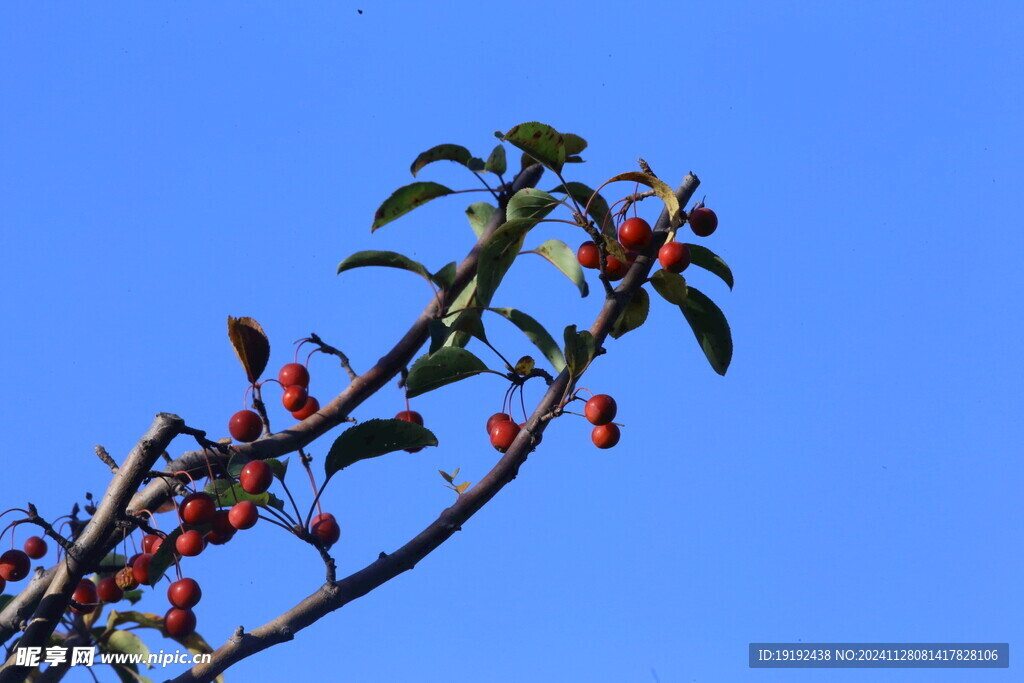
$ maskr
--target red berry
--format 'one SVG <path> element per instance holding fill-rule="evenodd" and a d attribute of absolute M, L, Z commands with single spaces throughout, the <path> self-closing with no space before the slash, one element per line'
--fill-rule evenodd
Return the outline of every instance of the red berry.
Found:
<path fill-rule="evenodd" d="M 310 377 L 307 368 L 301 364 L 292 362 L 283 366 L 279 372 L 278 379 L 281 385 L 285 387 L 296 385 L 308 388 Z"/>
<path fill-rule="evenodd" d="M 27 538 L 24 544 L 24 550 L 30 559 L 40 559 L 45 556 L 47 549 L 47 544 L 43 539 L 37 536 Z"/>
<path fill-rule="evenodd" d="M 619 441 L 620 437 L 620 431 L 617 425 L 613 423 L 595 426 L 592 432 L 592 440 L 595 446 L 602 449 L 606 449 L 614 447 Z"/>
<path fill-rule="evenodd" d="M 199 555 L 203 550 L 206 543 L 203 536 L 195 529 L 186 531 L 177 538 L 175 542 L 175 547 L 178 553 L 184 556 L 192 557 Z M 139 583 L 146 583 L 143 580 Z"/>
<path fill-rule="evenodd" d="M 629 270 L 630 264 L 621 261 L 615 257 L 609 254 L 606 263 L 606 274 L 609 280 L 613 281 L 622 279 Z"/>
<path fill-rule="evenodd" d="M 415 411 L 407 410 L 398 413 L 394 418 L 401 420 L 414 423 L 423 427 L 424 421 L 421 415 Z"/>
<path fill-rule="evenodd" d="M 603 425 L 611 422 L 615 417 L 617 410 L 617 406 L 615 400 L 607 394 L 600 394 L 592 397 L 585 405 L 584 412 L 586 418 L 592 425 Z"/>
<path fill-rule="evenodd" d="M 103 602 L 112 603 L 120 601 L 124 596 L 124 590 L 119 586 L 115 577 L 107 577 L 100 580 L 96 588 L 98 598 Z"/>
<path fill-rule="evenodd" d="M 339 540 L 340 536 L 340 527 L 332 514 L 328 513 L 317 514 L 311 521 L 310 528 L 311 534 L 320 540 L 323 545 L 328 548 Z"/>
<path fill-rule="evenodd" d="M 709 236 L 717 229 L 718 223 L 718 218 L 714 211 L 705 207 L 701 206 L 691 211 L 688 218 L 692 231 L 697 235 L 703 237 Z"/>
<path fill-rule="evenodd" d="M 129 557 L 128 561 L 126 566 L 130 568 L 135 564 L 136 560 L 141 557 L 144 553 L 136 553 Z"/>
<path fill-rule="evenodd" d="M 233 528 L 240 530 L 248 529 L 254 526 L 258 520 L 258 510 L 256 505 L 250 501 L 241 501 L 233 506 L 228 513 L 228 518 L 230 523 Z"/>
<path fill-rule="evenodd" d="M 490 443 L 498 451 L 503 453 L 507 451 L 516 438 L 520 431 L 519 425 L 512 421 L 500 421 L 495 424 L 490 433 Z"/>
<path fill-rule="evenodd" d="M 246 464 L 241 471 L 239 478 L 240 486 L 248 493 L 254 495 L 258 495 L 267 491 L 272 483 L 273 479 L 273 472 L 270 466 L 265 462 L 261 460 L 253 460 Z"/>
<path fill-rule="evenodd" d="M 96 585 L 91 580 L 83 578 L 73 593 L 71 598 L 76 602 L 83 606 L 79 608 L 72 607 L 72 611 L 82 614 L 87 614 L 94 611 L 99 601 Z"/>
<path fill-rule="evenodd" d="M 213 497 L 204 492 L 195 492 L 185 497 L 179 506 L 179 516 L 184 523 L 193 526 L 212 523 L 216 512 L 216 505 Z"/>
<path fill-rule="evenodd" d="M 299 412 L 305 405 L 308 398 L 308 391 L 306 387 L 299 385 L 293 385 L 286 388 L 282 396 L 282 403 L 288 412 Z"/>
<path fill-rule="evenodd" d="M 143 553 L 150 554 L 155 554 L 163 542 L 163 538 L 155 534 L 148 534 L 143 537 L 141 545 L 142 547 Z"/>
<path fill-rule="evenodd" d="M 154 556 L 149 554 L 143 554 L 138 556 L 131 564 L 132 570 L 132 576 L 137 584 L 149 585 L 150 581 L 150 565 Z"/>
<path fill-rule="evenodd" d="M 618 235 L 620 243 L 627 249 L 640 251 L 645 248 L 651 241 L 653 234 L 651 227 L 646 221 L 638 217 L 632 217 L 623 222 L 619 229 Z"/>
<path fill-rule="evenodd" d="M 487 419 L 486 428 L 487 434 L 489 435 L 496 424 L 500 422 L 512 422 L 512 416 L 506 413 L 496 413 Z"/>
<path fill-rule="evenodd" d="M 234 440 L 241 442 L 252 442 L 259 438 L 263 431 L 263 425 L 260 416 L 252 410 L 241 410 L 234 414 L 229 421 L 229 432 Z"/>
<path fill-rule="evenodd" d="M 170 584 L 167 590 L 167 598 L 172 606 L 182 609 L 189 609 L 195 606 L 201 600 L 202 592 L 198 582 L 190 578 L 184 578 Z"/>
<path fill-rule="evenodd" d="M 394 418 L 397 419 L 413 423 L 423 427 L 424 422 L 421 414 L 415 411 L 407 410 L 398 413 Z M 407 448 L 405 452 L 414 453 L 423 450 L 423 447 Z"/>
<path fill-rule="evenodd" d="M 211 525 L 211 530 L 205 534 L 204 539 L 208 544 L 217 545 L 222 545 L 228 542 L 233 536 L 236 530 L 230 523 L 228 510 L 217 510 L 213 521 Z"/>
<path fill-rule="evenodd" d="M 292 416 L 296 419 L 300 420 L 304 420 L 311 416 L 320 410 L 320 405 L 318 401 L 315 397 L 309 396 L 306 401 L 305 404 L 301 410 L 292 412 Z"/>
<path fill-rule="evenodd" d="M 665 270 L 675 273 L 680 273 L 687 268 L 691 260 L 691 256 L 689 248 L 686 244 L 674 241 L 665 244 L 661 247 L 658 254 L 658 258 L 661 265 Z"/>
<path fill-rule="evenodd" d="M 11 549 L 0 555 L 0 577 L 8 581 L 15 582 L 24 578 L 28 575 L 30 568 L 30 560 L 27 554 L 21 550 L 15 549 Z"/>
<path fill-rule="evenodd" d="M 577 257 L 578 261 L 583 268 L 596 269 L 599 267 L 599 249 L 593 241 L 587 241 L 580 246 L 577 252 Z"/>
<path fill-rule="evenodd" d="M 164 621 L 164 628 L 169 636 L 178 639 L 184 638 L 192 634 L 196 627 L 196 618 L 194 613 L 189 609 L 182 609 L 173 607 L 165 614 Z"/>

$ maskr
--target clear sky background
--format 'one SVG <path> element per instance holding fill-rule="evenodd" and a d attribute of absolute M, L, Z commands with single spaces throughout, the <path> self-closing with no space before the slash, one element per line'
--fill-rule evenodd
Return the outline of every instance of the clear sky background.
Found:
<path fill-rule="evenodd" d="M 334 273 L 336 264 L 353 250 L 400 250 L 435 268 L 464 255 L 472 243 L 463 196 L 439 200 L 370 236 L 372 213 L 394 188 L 411 181 L 407 167 L 421 150 L 450 141 L 487 155 L 496 130 L 537 119 L 591 142 L 573 178 L 594 185 L 645 158 L 673 187 L 692 169 L 722 225 L 706 243 L 737 273 L 734 292 L 705 272 L 690 280 L 719 303 L 731 321 L 737 351 L 725 379 L 711 371 L 677 309 L 655 304 L 647 325 L 610 346 L 582 384 L 618 398 L 624 439 L 612 452 L 594 449 L 582 418 L 558 419 L 515 481 L 449 542 L 411 571 L 275 648 L 229 670 L 232 681 L 326 680 L 363 681 L 1011 681 L 1019 671 L 768 671 L 747 669 L 748 642 L 1008 642 L 1020 648 L 1022 424 L 1021 126 L 1024 14 L 1016 2 L 704 3 L 367 3 L 7 3 L 0 11 L 0 313 L 4 361 L 2 508 L 33 501 L 50 518 L 105 487 L 110 475 L 91 453 L 98 442 L 121 460 L 158 411 L 171 411 L 218 436 L 241 404 L 245 380 L 225 337 L 226 315 L 255 316 L 272 337 L 274 369 L 292 358 L 292 341 L 315 330 L 366 370 L 410 324 L 430 295 L 421 280 L 397 271 Z M 360 464 L 333 481 L 324 498 L 342 525 L 339 571 L 348 573 L 406 542 L 453 500 L 436 471 L 458 467 L 474 482 L 496 461 L 482 424 L 500 405 L 504 386 L 480 377 L 413 401 L 442 446 Z M 198 629 L 216 646 L 238 625 L 259 626 L 316 589 L 324 575 L 316 553 L 273 527 L 259 526 L 185 566 L 204 586 Z M 558 333 L 569 322 L 589 326 L 601 297 L 581 299 L 566 279 L 541 261 L 522 260 L 495 303 L 524 308 Z M 313 393 L 325 399 L 344 387 L 344 375 L 330 359 L 313 358 Z M 391 416 L 403 407 L 400 392 L 391 386 L 356 411 L 355 417 Z M 420 176 L 467 189 L 475 180 L 453 164 L 438 164 Z M 500 319 L 492 334 L 515 358 L 533 348 Z M 532 239 L 583 240 L 568 226 L 545 226 Z M 139 607 L 164 612 L 164 595 L 150 595 Z M 331 437 L 311 449 L 320 467 Z M 267 388 L 278 424 L 285 414 Z"/>

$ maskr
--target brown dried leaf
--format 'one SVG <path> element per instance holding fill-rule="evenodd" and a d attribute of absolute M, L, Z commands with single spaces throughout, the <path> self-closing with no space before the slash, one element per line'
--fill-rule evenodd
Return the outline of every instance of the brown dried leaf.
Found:
<path fill-rule="evenodd" d="M 249 317 L 232 318 L 228 316 L 228 332 L 231 343 L 247 375 L 248 380 L 253 383 L 257 381 L 268 363 L 270 351 L 269 340 L 258 322 Z"/>

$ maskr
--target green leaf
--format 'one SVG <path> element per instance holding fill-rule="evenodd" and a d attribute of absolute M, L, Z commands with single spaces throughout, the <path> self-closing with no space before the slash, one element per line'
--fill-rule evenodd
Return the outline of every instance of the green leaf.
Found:
<path fill-rule="evenodd" d="M 446 265 L 436 273 L 431 276 L 435 284 L 442 290 L 447 290 L 451 288 L 455 280 L 457 268 L 457 264 L 453 261 Z"/>
<path fill-rule="evenodd" d="M 596 352 L 595 340 L 590 332 L 586 330 L 577 332 L 575 324 L 565 327 L 563 335 L 565 344 L 564 355 L 569 372 L 572 377 L 579 377 L 594 357 Z"/>
<path fill-rule="evenodd" d="M 476 276 L 465 286 L 448 310 L 460 312 L 455 315 L 455 321 L 451 324 L 462 326 L 461 317 L 480 317 L 480 310 L 461 310 L 467 307 L 478 305 L 476 298 L 477 280 Z M 445 338 L 440 344 L 446 346 L 464 347 L 469 341 L 471 337 L 463 332 L 455 332 L 454 334 L 446 333 Z M 437 350 L 433 345 L 432 340 L 431 353 Z M 449 315 L 445 319 L 453 317 Z"/>
<path fill-rule="evenodd" d="M 411 173 L 415 178 L 417 172 L 430 163 L 442 160 L 452 161 L 468 167 L 470 161 L 472 156 L 468 149 L 462 146 L 453 144 L 440 144 L 420 154 L 413 163 L 410 169 Z"/>
<path fill-rule="evenodd" d="M 586 140 L 577 135 L 569 133 L 563 133 L 562 136 L 564 141 L 566 153 L 568 155 L 577 155 L 585 149 L 587 148 L 588 144 Z"/>
<path fill-rule="evenodd" d="M 465 349 L 454 347 L 444 347 L 432 354 L 421 356 L 412 366 L 406 381 L 407 395 L 410 398 L 423 394 L 443 386 L 487 371 L 486 365 L 477 357 Z"/>
<path fill-rule="evenodd" d="M 451 334 L 451 329 L 440 320 L 436 319 L 432 319 L 428 324 L 428 331 L 430 335 L 430 343 L 428 355 L 433 353 L 444 346 Z"/>
<path fill-rule="evenodd" d="M 8 594 L 2 594 L 0 597 L 0 612 L 4 609 L 10 601 L 14 599 L 15 596 Z"/>
<path fill-rule="evenodd" d="M 608 183 L 620 181 L 628 181 L 637 182 L 647 186 L 654 190 L 658 197 L 662 199 L 668 212 L 671 226 L 677 228 L 682 225 L 682 216 L 678 199 L 672 189 L 660 179 L 642 172 L 627 172 L 615 176 L 607 181 Z"/>
<path fill-rule="evenodd" d="M 691 264 L 698 266 L 707 270 L 720 277 L 728 286 L 730 290 L 734 287 L 734 281 L 732 272 L 730 268 L 722 258 L 710 250 L 700 245 L 687 243 L 686 245 L 689 249 L 691 258 Z"/>
<path fill-rule="evenodd" d="M 567 363 L 565 357 L 555 341 L 542 325 L 532 317 L 516 309 L 510 308 L 490 308 L 490 310 L 504 317 L 518 327 L 545 356 L 551 363 L 556 372 L 561 372 Z"/>
<path fill-rule="evenodd" d="M 451 189 L 439 184 L 431 182 L 417 182 L 402 187 L 397 190 L 379 207 L 375 213 L 371 231 L 375 231 L 381 227 L 433 199 L 453 193 Z"/>
<path fill-rule="evenodd" d="M 113 631 L 118 626 L 122 624 L 129 623 L 137 624 L 144 628 L 162 629 L 163 621 L 162 616 L 152 613 L 145 613 L 134 611 L 122 611 L 112 610 L 108 616 L 107 631 Z"/>
<path fill-rule="evenodd" d="M 485 161 L 476 157 L 472 157 L 466 165 L 469 170 L 479 173 L 485 170 Z"/>
<path fill-rule="evenodd" d="M 178 537 L 183 533 L 182 528 L 179 526 L 169 532 L 150 562 L 149 568 L 150 582 L 144 585 L 154 586 L 163 576 L 167 569 L 173 564 L 175 553 L 175 544 Z"/>
<path fill-rule="evenodd" d="M 650 304 L 649 296 L 644 288 L 639 288 L 634 293 L 629 303 L 628 302 L 609 334 L 617 340 L 628 332 L 638 328 L 645 322 L 648 316 Z"/>
<path fill-rule="evenodd" d="M 268 465 L 269 465 L 275 478 L 283 482 L 286 474 L 289 460 L 288 459 L 280 460 L 276 458 L 267 458 L 263 461 Z"/>
<path fill-rule="evenodd" d="M 714 370 L 719 374 L 724 376 L 730 364 L 733 351 L 733 345 L 730 328 L 724 314 L 709 298 L 696 288 L 689 286 L 686 302 L 680 307 L 694 333 L 697 340 Z"/>
<path fill-rule="evenodd" d="M 367 250 L 354 253 L 341 262 L 337 268 L 337 274 L 356 268 L 374 266 L 387 267 L 405 270 L 419 275 L 431 282 L 431 274 L 425 266 L 399 253 L 389 251 Z"/>
<path fill-rule="evenodd" d="M 343 432 L 334 442 L 330 449 L 325 462 L 325 476 L 329 478 L 339 471 L 359 461 L 380 456 L 400 450 L 433 446 L 437 446 L 438 441 L 431 431 L 417 424 L 397 419 L 373 419 L 351 427 Z"/>
<path fill-rule="evenodd" d="M 489 238 L 481 250 L 478 262 L 476 300 L 482 305 L 488 305 L 503 278 L 520 252 L 527 234 L 536 224 L 535 220 L 528 218 L 519 218 L 505 223 Z"/>
<path fill-rule="evenodd" d="M 148 677 L 138 673 L 136 664 L 116 663 L 118 664 L 110 664 L 118 678 L 123 683 L 152 683 L 152 679 Z M 153 668 L 147 662 L 146 663 L 147 668 Z"/>
<path fill-rule="evenodd" d="M 550 262 L 575 284 L 584 298 L 588 295 L 589 289 L 582 269 L 574 251 L 562 241 L 555 239 L 551 239 L 544 242 L 533 250 L 535 252 Z"/>
<path fill-rule="evenodd" d="M 242 489 L 240 484 L 228 479 L 214 479 L 205 486 L 204 491 L 214 497 L 215 501 L 219 502 L 220 507 L 230 507 L 246 499 L 261 507 L 269 506 L 270 494 L 266 492 L 259 494 L 251 494 Z"/>
<path fill-rule="evenodd" d="M 487 160 L 484 169 L 489 172 L 499 175 L 504 174 L 507 166 L 505 149 L 503 145 L 498 144 L 492 151 Z"/>
<path fill-rule="evenodd" d="M 592 189 L 583 183 L 575 182 L 567 182 L 564 188 L 560 186 L 550 191 L 565 194 L 567 188 L 569 193 L 581 207 L 586 207 L 589 201 L 588 214 L 600 231 L 613 239 L 617 238 L 614 222 L 609 214 L 609 208 L 607 202 L 600 194 L 596 194 Z"/>
<path fill-rule="evenodd" d="M 119 568 L 112 572 L 108 571 L 104 572 L 96 572 L 102 578 L 112 576 L 122 567 L 126 566 L 127 562 L 127 558 L 125 556 L 115 552 L 110 552 L 99 561 L 98 566 L 111 566 Z"/>
<path fill-rule="evenodd" d="M 143 655 L 143 663 L 147 660 L 150 652 L 148 648 L 140 638 L 132 632 L 123 630 L 115 630 L 105 639 L 104 649 L 109 652 Z"/>
<path fill-rule="evenodd" d="M 566 148 L 563 136 L 550 126 L 536 122 L 529 122 L 515 126 L 503 135 L 498 134 L 502 140 L 508 142 L 518 148 L 543 165 L 559 172 L 566 158 Z"/>
<path fill-rule="evenodd" d="M 520 219 L 532 219 L 536 222 L 542 219 L 558 206 L 561 202 L 548 193 L 534 188 L 525 188 L 517 192 L 509 201 L 506 210 L 506 216 L 508 221 Z"/>
<path fill-rule="evenodd" d="M 530 356 L 523 356 L 518 360 L 513 369 L 514 372 L 520 376 L 526 376 L 533 372 L 536 366 L 534 358 Z"/>
<path fill-rule="evenodd" d="M 444 479 L 450 484 L 454 483 L 453 482 L 453 475 L 451 475 L 441 470 L 439 470 L 439 472 Z"/>
<path fill-rule="evenodd" d="M 496 208 L 487 202 L 477 202 L 468 206 L 465 212 L 469 221 L 470 225 L 478 239 L 482 236 L 491 218 L 496 210 Z"/>
<path fill-rule="evenodd" d="M 123 598 L 133 605 L 140 601 L 143 596 L 143 592 L 137 588 L 136 590 L 132 590 L 124 591 Z"/>
<path fill-rule="evenodd" d="M 606 251 L 612 256 L 625 263 L 628 263 L 628 256 L 625 250 L 614 236 L 602 235 Z"/>
<path fill-rule="evenodd" d="M 687 286 L 685 278 L 678 274 L 662 269 L 660 269 L 652 276 L 651 281 L 654 288 L 666 301 L 675 305 L 683 305 L 687 297 Z"/>

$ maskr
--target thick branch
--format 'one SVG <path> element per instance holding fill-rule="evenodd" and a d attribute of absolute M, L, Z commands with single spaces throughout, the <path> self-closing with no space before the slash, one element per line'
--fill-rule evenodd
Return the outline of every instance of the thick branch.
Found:
<path fill-rule="evenodd" d="M 514 479 L 535 443 L 533 436 L 542 432 L 572 381 L 566 369 L 551 384 L 521 432 L 506 453 L 485 477 L 464 493 L 431 524 L 414 538 L 390 555 L 382 553 L 376 560 L 359 571 L 335 583 L 327 583 L 286 613 L 249 633 L 237 633 L 216 651 L 210 663 L 196 665 L 170 683 L 198 683 L 211 681 L 234 663 L 272 646 L 292 639 L 297 632 L 413 567 L 452 535 L 507 484 Z M 645 283 L 652 261 L 650 257 L 663 242 L 670 226 L 667 213 L 663 212 L 655 227 L 655 239 L 644 256 L 639 257 L 613 295 L 607 298 L 591 329 L 599 348 L 633 293 Z M 694 174 L 688 174 L 676 193 L 682 205 L 688 202 L 700 181 Z"/>
<path fill-rule="evenodd" d="M 505 219 L 505 205 L 509 197 L 521 189 L 535 186 L 544 169 L 537 163 L 519 173 L 481 237 L 458 267 L 453 285 L 445 293 L 444 299 L 434 298 L 398 343 L 369 370 L 355 379 L 334 399 L 314 415 L 286 430 L 255 442 L 234 447 L 235 457 L 244 460 L 279 457 L 298 450 L 345 421 L 353 410 L 406 367 L 429 337 L 428 324 L 451 303 L 475 275 L 480 251 L 485 241 Z M 4 642 L 19 628 L 25 617 L 35 607 L 54 576 L 53 568 L 36 582 L 28 586 L 0 612 L 0 642 Z M 128 511 L 155 510 L 169 499 L 171 492 L 166 482 L 154 481 L 133 496 L 128 506 Z M 167 465 L 165 472 L 186 471 L 199 475 L 204 474 L 206 459 L 226 466 L 227 456 L 200 450 L 186 453 Z M 105 541 L 108 549 L 120 541 L 121 535 L 110 533 Z"/>
<path fill-rule="evenodd" d="M 105 542 L 124 511 L 130 498 L 138 489 L 147 473 L 170 443 L 184 428 L 184 421 L 176 415 L 162 413 L 157 415 L 151 427 L 133 449 L 115 475 L 96 511 L 62 562 L 58 564 L 54 573 L 18 644 L 21 647 L 43 647 L 58 624 L 82 576 L 96 565 L 106 552 Z M 15 666 L 11 659 L 0 671 L 0 683 L 5 683 L 23 680 L 28 668 Z"/>

